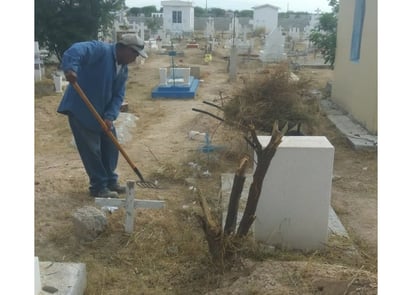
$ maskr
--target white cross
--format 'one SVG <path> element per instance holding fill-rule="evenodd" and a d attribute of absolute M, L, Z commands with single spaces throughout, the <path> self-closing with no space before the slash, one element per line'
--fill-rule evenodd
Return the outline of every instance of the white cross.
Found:
<path fill-rule="evenodd" d="M 125 224 L 125 232 L 129 234 L 133 232 L 135 215 L 135 208 L 143 208 L 160 209 L 165 207 L 164 201 L 152 200 L 144 200 L 134 199 L 135 194 L 134 189 L 135 181 L 127 181 L 126 192 L 126 199 L 97 198 L 95 200 L 95 204 L 102 207 L 106 206 L 115 207 L 124 207 L 126 211 Z"/>
<path fill-rule="evenodd" d="M 144 39 L 144 31 L 148 29 L 148 27 L 143 23 L 145 22 L 141 22 L 139 27 L 140 29 L 140 37 L 143 41 Z"/>

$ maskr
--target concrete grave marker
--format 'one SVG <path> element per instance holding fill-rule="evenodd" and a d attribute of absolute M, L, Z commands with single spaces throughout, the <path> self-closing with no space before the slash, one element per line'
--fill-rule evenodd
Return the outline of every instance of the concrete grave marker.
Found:
<path fill-rule="evenodd" d="M 233 32 L 232 38 L 237 39 L 239 35 L 240 27 L 239 18 L 235 16 L 229 24 L 229 31 L 232 32 Z"/>
<path fill-rule="evenodd" d="M 233 45 L 230 51 L 230 55 L 229 72 L 229 80 L 232 81 L 236 81 L 237 75 L 237 48 L 234 46 Z"/>
<path fill-rule="evenodd" d="M 206 23 L 206 27 L 204 33 L 204 37 L 207 38 L 214 37 L 215 35 L 215 29 L 214 18 L 210 17 L 209 16 Z"/>
<path fill-rule="evenodd" d="M 37 256 L 35 256 L 35 295 L 38 295 L 40 292 L 42 287 L 41 280 L 40 271 L 39 260 Z"/>
<path fill-rule="evenodd" d="M 41 57 L 41 53 L 39 48 L 39 44 L 36 40 L 34 46 L 35 50 L 34 59 L 35 59 L 34 66 L 35 70 L 34 74 L 35 78 L 35 81 L 41 81 L 43 76 L 44 76 L 44 66 L 43 61 Z"/>
<path fill-rule="evenodd" d="M 325 136 L 284 136 L 270 165 L 263 183 L 260 199 L 256 209 L 255 232 L 255 237 L 257 241 L 270 245 L 279 245 L 285 248 L 308 250 L 319 249 L 327 242 L 329 213 L 333 170 L 334 148 Z M 258 136 L 262 146 L 266 146 L 270 139 L 270 136 Z"/>
<path fill-rule="evenodd" d="M 145 36 L 144 33 L 146 29 L 147 31 L 148 27 L 142 22 L 141 22 L 139 27 L 140 33 L 140 38 L 143 40 L 145 40 L 144 37 Z"/>
<path fill-rule="evenodd" d="M 126 233 L 132 233 L 134 229 L 135 211 L 136 208 L 143 208 L 160 209 L 165 207 L 164 201 L 152 200 L 140 200 L 134 198 L 135 194 L 135 190 L 134 189 L 135 185 L 135 181 L 127 181 L 126 192 L 126 199 L 119 199 L 95 198 L 95 204 L 104 207 L 124 207 L 126 211 L 125 225 L 125 229 Z"/>
<path fill-rule="evenodd" d="M 287 59 L 284 50 L 285 37 L 282 34 L 281 30 L 277 28 L 276 28 L 272 30 L 272 31 L 266 38 L 264 48 L 260 55 L 260 60 L 263 62 L 276 62 Z"/>

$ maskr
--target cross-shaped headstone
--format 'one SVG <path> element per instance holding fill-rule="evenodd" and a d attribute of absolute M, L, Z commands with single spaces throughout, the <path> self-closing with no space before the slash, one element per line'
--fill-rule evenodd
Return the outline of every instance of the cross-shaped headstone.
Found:
<path fill-rule="evenodd" d="M 144 31 L 148 29 L 148 27 L 143 23 L 145 22 L 141 22 L 139 27 L 140 29 L 140 37 L 143 41 L 144 39 Z"/>
<path fill-rule="evenodd" d="M 125 233 L 133 233 L 135 214 L 135 208 L 143 208 L 160 209 L 165 207 L 164 201 L 152 200 L 140 200 L 134 198 L 135 194 L 134 189 L 135 181 L 127 181 L 126 192 L 126 199 L 95 198 L 95 204 L 102 207 L 106 206 L 113 207 L 124 207 L 126 211 L 125 224 Z"/>

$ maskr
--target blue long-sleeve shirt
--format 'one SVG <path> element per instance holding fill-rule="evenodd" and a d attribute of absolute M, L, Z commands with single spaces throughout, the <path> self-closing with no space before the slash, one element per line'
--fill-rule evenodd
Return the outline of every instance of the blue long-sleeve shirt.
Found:
<path fill-rule="evenodd" d="M 117 74 L 116 45 L 97 41 L 88 41 L 73 44 L 69 49 L 64 52 L 62 59 L 62 70 L 65 72 L 69 70 L 76 72 L 77 76 L 77 82 L 101 117 L 113 121 L 118 117 L 125 93 L 125 87 L 128 76 L 128 69 L 127 65 L 123 65 Z M 57 110 L 60 113 L 73 116 L 80 121 L 83 126 L 94 131 L 100 131 L 101 127 L 96 119 L 73 87 L 69 85 L 64 94 L 61 102 Z"/>

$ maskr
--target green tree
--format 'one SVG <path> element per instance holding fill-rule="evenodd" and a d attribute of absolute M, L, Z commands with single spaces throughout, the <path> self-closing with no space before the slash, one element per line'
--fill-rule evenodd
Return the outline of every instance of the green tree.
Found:
<path fill-rule="evenodd" d="M 224 9 L 216 8 L 210 8 L 212 9 L 208 9 L 208 13 L 209 12 L 211 16 L 216 17 L 224 17 L 226 15 L 226 11 Z"/>
<path fill-rule="evenodd" d="M 152 6 L 137 7 L 133 7 L 128 10 L 127 13 L 128 16 L 139 16 L 143 13 L 145 17 L 151 17 L 151 14 L 157 12 L 157 9 L 155 5 L 150 5 Z"/>
<path fill-rule="evenodd" d="M 201 8 L 203 7 L 195 6 L 194 9 L 194 16 L 197 17 L 202 17 L 207 15 L 206 10 L 206 9 Z"/>
<path fill-rule="evenodd" d="M 143 13 L 142 9 L 138 7 L 132 7 L 134 8 L 130 8 L 127 12 L 127 16 L 138 16 L 142 13 Z"/>
<path fill-rule="evenodd" d="M 83 41 L 97 39 L 99 32 L 106 34 L 112 26 L 114 18 L 114 12 L 124 8 L 124 0 L 35 0 L 35 38 L 39 43 L 39 45 L 46 48 L 52 53 L 61 61 L 63 52 L 73 43 Z"/>
<path fill-rule="evenodd" d="M 147 19 L 145 23 L 152 34 L 153 31 L 154 32 L 155 32 L 160 29 L 162 23 L 160 18 L 149 18 L 151 19 Z"/>
<path fill-rule="evenodd" d="M 337 31 L 337 21 L 339 8 L 339 4 L 338 0 L 329 0 L 329 4 L 332 8 L 332 12 L 328 13 L 323 13 L 319 19 L 319 23 L 311 32 L 309 39 L 321 53 L 324 59 L 325 64 L 330 64 L 331 68 L 335 67 L 334 66 L 336 49 Z"/>
<path fill-rule="evenodd" d="M 157 9 L 155 5 L 151 5 L 153 6 L 145 6 L 141 8 L 143 13 L 144 13 L 145 17 L 151 17 L 152 12 L 153 13 L 156 13 L 157 11 Z"/>
<path fill-rule="evenodd" d="M 248 17 L 253 18 L 253 10 L 242 10 L 240 11 L 236 11 L 236 15 L 239 17 Z"/>

